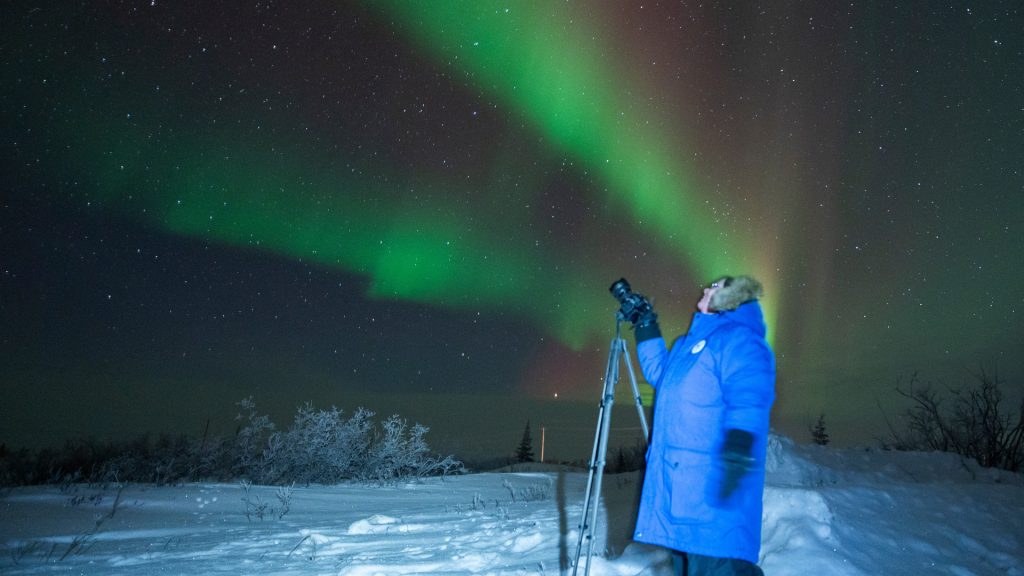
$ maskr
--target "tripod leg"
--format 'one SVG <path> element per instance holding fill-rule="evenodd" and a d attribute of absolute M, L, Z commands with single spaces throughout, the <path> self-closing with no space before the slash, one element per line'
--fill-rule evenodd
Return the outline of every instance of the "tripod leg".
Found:
<path fill-rule="evenodd" d="M 637 381 L 630 356 L 626 350 L 626 345 L 625 340 L 619 338 L 622 354 L 625 360 L 631 384 L 632 390 L 642 429 L 645 447 L 650 440 L 648 424 L 638 386 Z"/>
<path fill-rule="evenodd" d="M 593 529 L 596 523 L 602 480 L 606 459 L 606 453 L 612 406 L 614 402 L 614 388 L 618 378 L 618 366 L 621 349 L 618 338 L 612 342 L 607 363 L 602 396 L 589 471 L 586 491 L 579 529 L 578 539 L 573 566 L 573 576 L 576 576 L 585 539 L 587 543 L 587 559 L 584 575 L 589 574 L 590 564 L 594 541 Z"/>
<path fill-rule="evenodd" d="M 614 377 L 606 388 L 605 401 L 608 407 L 605 413 L 605 417 L 601 427 L 601 441 L 600 460 L 595 471 L 596 475 L 594 493 L 592 500 L 591 517 L 589 529 L 589 539 L 586 564 L 584 575 L 589 576 L 591 562 L 595 540 L 594 529 L 597 525 L 597 520 L 600 504 L 601 489 L 606 462 L 608 440 L 611 420 L 611 408 L 614 401 L 614 386 L 618 377 L 618 359 L 616 358 Z"/>
<path fill-rule="evenodd" d="M 604 419 L 604 415 L 606 408 L 602 400 L 599 410 L 598 420 L 599 424 L 595 429 L 595 436 L 592 454 L 589 465 L 588 477 L 580 521 L 578 528 L 578 538 L 573 565 L 573 576 L 576 576 L 583 547 L 583 543 L 588 534 L 590 527 L 588 523 L 589 513 L 593 492 L 595 469 L 600 445 L 601 423 Z"/>
<path fill-rule="evenodd" d="M 595 538 L 593 532 L 597 522 L 603 476 L 606 463 L 608 441 L 611 419 L 611 411 L 614 400 L 614 390 L 619 378 L 619 359 L 623 356 L 628 370 L 635 402 L 643 431 L 645 445 L 649 440 L 649 429 L 632 363 L 627 349 L 625 340 L 621 338 L 617 323 L 615 338 L 611 344 L 605 376 L 602 399 L 600 405 L 598 422 L 591 459 L 586 491 L 579 529 L 579 534 L 573 567 L 573 576 L 577 575 L 584 542 L 587 541 L 587 556 L 585 565 L 584 576 L 589 576 Z"/>

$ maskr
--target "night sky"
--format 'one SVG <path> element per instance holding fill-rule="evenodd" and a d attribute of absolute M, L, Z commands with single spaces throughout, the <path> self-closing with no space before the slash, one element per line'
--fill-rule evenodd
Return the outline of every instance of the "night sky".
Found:
<path fill-rule="evenodd" d="M 202 433 L 207 422 L 230 434 L 238 400 L 249 396 L 283 426 L 300 403 L 398 414 L 431 427 L 430 446 L 463 455 L 511 455 L 530 420 L 536 447 L 544 427 L 548 458 L 588 458 L 616 305 L 606 289 L 620 275 L 653 300 L 666 336 L 684 333 L 703 285 L 723 274 L 752 273 L 766 284 L 765 310 L 780 372 L 773 427 L 800 440 L 823 412 L 835 443 L 862 443 L 887 434 L 880 404 L 892 418 L 900 406 L 894 386 L 911 378 L 958 386 L 983 366 L 1019 389 L 1024 373 L 1024 163 L 1024 16 L 1018 2 L 770 2 L 512 2 L 312 1 L 311 2 L 6 2 L 0 20 L 0 167 L 0 440 L 10 446 L 60 445 L 66 438 L 131 438 L 146 432 Z M 632 444 L 638 424 L 623 381 L 613 437 Z"/>

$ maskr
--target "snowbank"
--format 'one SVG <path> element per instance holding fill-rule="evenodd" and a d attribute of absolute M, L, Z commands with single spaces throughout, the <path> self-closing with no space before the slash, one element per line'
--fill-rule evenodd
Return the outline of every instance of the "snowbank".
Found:
<path fill-rule="evenodd" d="M 355 575 L 458 574 L 560 574 L 574 554 L 586 472 L 563 470 L 477 474 L 381 488 L 356 485 L 297 488 L 283 494 L 277 488 L 216 484 L 169 487 L 129 486 L 123 489 L 78 486 L 63 492 L 57 487 L 20 488 L 0 494 L 0 572 L 13 575 L 66 574 L 330 574 Z M 1024 483 L 1019 475 L 982 469 L 953 455 L 887 452 L 875 449 L 836 450 L 796 445 L 786 438 L 771 438 L 761 563 L 767 575 L 885 575 L 1024 576 L 1020 550 L 1024 541 Z M 639 486 L 637 473 L 607 476 L 597 545 L 608 554 L 593 558 L 592 575 L 668 574 L 666 552 L 629 541 Z"/>

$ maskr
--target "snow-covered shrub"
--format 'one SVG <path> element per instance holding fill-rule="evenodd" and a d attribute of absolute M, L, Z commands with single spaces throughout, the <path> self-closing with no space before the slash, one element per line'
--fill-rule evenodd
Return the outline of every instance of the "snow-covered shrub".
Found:
<path fill-rule="evenodd" d="M 512 503 L 521 502 L 527 502 L 547 500 L 551 485 L 550 479 L 545 483 L 533 484 L 523 487 L 515 487 L 506 477 L 503 481 L 502 486 L 509 492 Z"/>
<path fill-rule="evenodd" d="M 237 406 L 242 410 L 235 419 L 246 423 L 239 430 L 236 436 L 236 446 L 234 470 L 237 474 L 261 477 L 264 472 L 264 460 L 268 439 L 273 434 L 275 426 L 267 415 L 262 415 L 257 412 L 254 400 L 251 396 L 238 402 Z"/>
<path fill-rule="evenodd" d="M 405 478 L 447 473 L 461 468 L 461 463 L 450 456 L 440 459 L 430 456 L 428 445 L 423 437 L 430 429 L 420 424 L 416 424 L 410 429 L 405 421 L 397 415 L 393 415 L 381 423 L 381 428 L 369 450 L 364 465 L 357 472 L 357 478 L 366 481 L 389 483 Z"/>
<path fill-rule="evenodd" d="M 317 410 L 309 402 L 299 408 L 290 427 L 283 431 L 273 431 L 273 425 L 266 416 L 259 415 L 251 398 L 238 403 L 247 411 L 246 419 L 250 423 L 238 433 L 238 473 L 259 482 L 270 484 L 309 483 L 330 484 L 349 479 L 378 483 L 390 483 L 406 478 L 449 473 L 462 470 L 462 464 L 452 456 L 440 457 L 431 454 L 424 436 L 430 429 L 418 423 L 411 427 L 396 414 L 376 425 L 373 420 L 374 412 L 359 407 L 347 420 L 340 409 Z"/>
<path fill-rule="evenodd" d="M 373 412 L 360 407 L 349 419 L 343 418 L 341 411 L 333 406 L 328 410 L 315 410 L 309 402 L 298 409 L 291 427 L 286 431 L 272 434 L 263 455 L 263 478 L 270 483 L 285 481 L 308 484 L 313 483 L 329 484 L 353 477 L 354 471 L 365 459 L 370 444 Z"/>
<path fill-rule="evenodd" d="M 226 481 L 243 479 L 260 484 L 332 484 L 351 479 L 379 483 L 389 483 L 412 477 L 447 474 L 464 470 L 463 464 L 452 456 L 438 456 L 431 453 L 425 439 L 428 428 L 419 424 L 410 427 L 397 414 L 377 425 L 372 411 L 360 407 L 346 418 L 340 409 L 319 410 L 307 403 L 298 409 L 290 428 L 279 431 L 267 415 L 260 414 L 251 397 L 238 402 L 240 427 L 233 437 L 204 436 L 200 439 L 182 435 L 161 435 L 154 440 L 147 436 L 116 442 L 69 442 L 60 450 L 46 449 L 34 453 L 24 450 L 13 452 L 0 445 L 0 485 L 103 483 L 137 482 L 159 484 L 213 480 Z"/>

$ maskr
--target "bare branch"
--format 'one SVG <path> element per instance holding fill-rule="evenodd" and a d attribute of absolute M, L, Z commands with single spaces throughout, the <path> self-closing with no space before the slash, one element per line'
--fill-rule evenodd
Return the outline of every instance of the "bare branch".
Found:
<path fill-rule="evenodd" d="M 1002 468 L 1017 472 L 1024 463 L 1024 399 L 1015 415 L 1007 412 L 1003 404 L 1002 381 L 995 370 L 991 374 L 982 366 L 971 374 L 975 381 L 973 386 L 963 385 L 959 388 L 945 387 L 946 393 L 941 393 L 930 383 L 921 385 L 915 372 L 905 387 L 901 378 L 897 378 L 896 393 L 910 401 L 910 406 L 901 414 L 906 430 L 905 434 L 898 433 L 886 418 L 896 449 L 926 449 L 953 452 L 976 460 L 981 466 Z"/>

